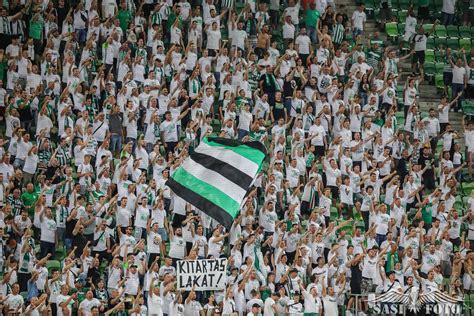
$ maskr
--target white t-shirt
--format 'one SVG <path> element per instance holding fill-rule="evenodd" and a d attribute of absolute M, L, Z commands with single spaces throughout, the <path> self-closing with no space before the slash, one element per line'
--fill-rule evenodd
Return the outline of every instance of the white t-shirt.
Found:
<path fill-rule="evenodd" d="M 290 23 L 284 23 L 283 28 L 282 26 L 283 38 L 286 39 L 294 39 L 295 34 L 295 30 L 296 30 L 294 25 Z"/>
<path fill-rule="evenodd" d="M 163 314 L 163 299 L 158 295 L 152 294 L 154 293 L 149 293 L 148 296 L 148 301 L 147 299 L 149 315 L 153 315 L 162 316 Z"/>
<path fill-rule="evenodd" d="M 427 35 L 425 34 L 416 34 L 413 39 L 415 44 L 414 49 L 415 47 L 415 51 L 425 51 L 426 49 L 427 39 Z"/>
<path fill-rule="evenodd" d="M 366 21 L 366 16 L 365 12 L 361 12 L 357 10 L 353 12 L 352 19 L 352 20 L 354 24 L 354 27 L 358 29 L 363 30 L 363 25 Z"/>
<path fill-rule="evenodd" d="M 184 237 L 173 236 L 170 240 L 170 247 L 169 256 L 172 258 L 183 259 L 185 254 L 185 249 L 186 243 L 183 238 Z"/>
<path fill-rule="evenodd" d="M 80 303 L 79 308 L 82 312 L 83 315 L 89 315 L 93 307 L 98 307 L 101 305 L 100 301 L 96 298 L 92 298 L 91 300 L 85 299 Z"/>
<path fill-rule="evenodd" d="M 336 179 L 341 176 L 341 172 L 338 168 L 334 169 L 332 167 L 328 167 L 326 170 L 327 187 L 328 186 L 337 186 Z"/>
<path fill-rule="evenodd" d="M 274 305 L 277 303 L 270 297 L 268 297 L 265 301 L 264 303 L 263 316 L 273 316 L 274 314 Z"/>
<path fill-rule="evenodd" d="M 315 134 L 315 137 L 311 139 L 311 144 L 317 146 L 323 146 L 324 144 L 324 138 L 326 134 L 326 132 L 323 126 L 322 125 L 318 126 L 316 125 L 312 125 L 309 130 L 309 134 L 310 136 L 314 136 Z"/>
<path fill-rule="evenodd" d="M 54 220 L 43 217 L 43 219 L 41 223 L 41 241 L 43 241 L 51 243 L 55 243 L 57 226 L 55 221 Z"/>
<path fill-rule="evenodd" d="M 449 121 L 449 112 L 450 108 L 449 106 L 445 106 L 444 109 L 442 104 L 439 104 L 438 107 L 438 111 L 439 115 L 438 118 L 440 123 L 448 123 Z"/>
<path fill-rule="evenodd" d="M 306 35 L 298 35 L 295 40 L 295 44 L 298 45 L 298 53 L 301 54 L 308 54 L 310 53 L 311 39 Z"/>
<path fill-rule="evenodd" d="M 23 168 L 23 171 L 28 173 L 31 174 L 35 174 L 37 167 L 38 162 L 39 160 L 38 155 L 31 153 L 31 154 L 27 156 L 25 160 L 25 164 Z"/>
<path fill-rule="evenodd" d="M 163 141 L 166 142 L 177 142 L 178 140 L 177 128 L 176 121 L 172 119 L 171 121 L 166 120 L 161 123 L 160 125 L 160 129 L 163 133 Z"/>
<path fill-rule="evenodd" d="M 390 217 L 389 215 L 385 213 L 386 214 L 380 213 L 382 214 L 378 214 L 376 218 L 376 232 L 377 234 L 386 235 L 388 231 L 388 226 L 390 221 Z"/>
<path fill-rule="evenodd" d="M 207 43 L 206 48 L 209 49 L 218 50 L 219 48 L 219 42 L 221 38 L 221 33 L 219 29 L 215 30 L 210 29 L 208 30 L 207 31 Z"/>
<path fill-rule="evenodd" d="M 459 84 L 464 84 L 464 79 L 466 75 L 466 69 L 463 67 L 459 67 L 455 65 L 453 68 L 453 76 L 452 83 Z"/>
<path fill-rule="evenodd" d="M 62 308 L 59 305 L 66 302 L 69 298 L 71 296 L 59 294 L 56 299 L 56 301 L 58 305 L 57 312 L 57 316 L 63 316 Z M 71 315 L 72 311 L 72 306 L 74 303 L 74 301 L 73 298 L 67 306 L 68 311 L 69 309 L 69 315 Z"/>
<path fill-rule="evenodd" d="M 4 304 L 9 306 L 9 310 L 16 310 L 18 307 L 19 306 L 24 304 L 24 300 L 22 296 L 19 294 L 15 295 L 11 294 L 9 294 Z"/>
<path fill-rule="evenodd" d="M 405 91 L 404 98 L 404 104 L 405 106 L 409 106 L 413 104 L 413 103 L 416 99 L 417 90 L 413 86 L 413 88 L 408 87 Z"/>
<path fill-rule="evenodd" d="M 341 202 L 346 204 L 349 205 L 353 205 L 353 190 L 351 186 L 347 186 L 343 184 L 343 185 L 340 186 L 340 196 Z"/>
<path fill-rule="evenodd" d="M 327 316 L 336 316 L 338 315 L 338 311 L 337 300 L 336 298 L 332 296 L 327 295 L 321 300 L 323 300 L 324 308 L 324 315 Z"/>

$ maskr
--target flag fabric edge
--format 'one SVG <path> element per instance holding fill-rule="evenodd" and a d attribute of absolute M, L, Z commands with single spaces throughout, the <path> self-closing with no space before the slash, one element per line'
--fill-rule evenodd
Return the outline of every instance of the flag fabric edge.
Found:
<path fill-rule="evenodd" d="M 179 196 L 205 213 L 223 225 L 229 230 L 234 220 L 230 214 L 225 210 L 215 204 L 204 197 L 196 193 L 182 185 L 170 177 L 167 182 L 167 184 L 173 192 L 183 192 Z"/>

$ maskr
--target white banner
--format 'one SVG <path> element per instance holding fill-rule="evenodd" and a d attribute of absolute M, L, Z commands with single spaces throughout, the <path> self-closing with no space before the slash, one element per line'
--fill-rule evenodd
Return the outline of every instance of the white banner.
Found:
<path fill-rule="evenodd" d="M 177 261 L 177 289 L 190 290 L 194 287 L 195 291 L 217 290 L 221 290 L 225 288 L 225 284 L 227 267 L 227 258 L 221 258 L 217 259 L 189 260 L 183 260 Z"/>

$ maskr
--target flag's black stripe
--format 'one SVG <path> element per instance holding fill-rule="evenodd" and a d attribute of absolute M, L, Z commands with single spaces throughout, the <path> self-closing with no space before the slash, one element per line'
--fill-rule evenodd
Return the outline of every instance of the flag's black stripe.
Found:
<path fill-rule="evenodd" d="M 227 163 L 208 155 L 197 152 L 193 152 L 190 157 L 196 163 L 200 164 L 206 168 L 216 172 L 242 188 L 247 191 L 253 179 L 245 173 L 241 171 L 233 166 Z"/>
<path fill-rule="evenodd" d="M 248 142 L 243 142 L 236 140 L 227 139 L 219 137 L 208 137 L 208 140 L 217 143 L 227 146 L 231 147 L 235 147 L 243 145 L 256 149 L 260 151 L 266 155 L 267 153 L 266 147 L 260 142 L 256 141 Z"/>
<path fill-rule="evenodd" d="M 228 231 L 231 228 L 233 220 L 232 216 L 223 209 L 210 201 L 204 197 L 185 187 L 170 177 L 166 183 L 166 184 L 174 193 L 183 199 L 196 207 L 211 217 L 224 226 Z"/>

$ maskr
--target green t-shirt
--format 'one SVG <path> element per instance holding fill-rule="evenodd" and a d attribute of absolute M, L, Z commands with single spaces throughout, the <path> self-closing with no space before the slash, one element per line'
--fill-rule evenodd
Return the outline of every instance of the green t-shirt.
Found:
<path fill-rule="evenodd" d="M 373 123 L 377 125 L 382 126 L 384 123 L 383 119 L 379 118 L 375 118 L 377 119 L 374 119 Z"/>
<path fill-rule="evenodd" d="M 117 17 L 118 18 L 120 22 L 120 26 L 124 33 L 128 29 L 129 23 L 131 20 L 131 15 L 129 11 L 127 10 L 120 10 Z"/>
<path fill-rule="evenodd" d="M 168 18 L 167 24 L 168 28 L 171 28 L 175 22 L 177 17 L 175 13 L 171 12 Z M 179 27 L 182 28 L 182 18 L 180 15 L 179 20 L 180 18 Z"/>
<path fill-rule="evenodd" d="M 311 152 L 309 152 L 309 153 L 306 160 L 306 167 L 311 167 L 312 164 L 315 159 L 315 155 Z"/>
<path fill-rule="evenodd" d="M 422 218 L 425 224 L 432 224 L 432 205 L 430 202 L 423 207 L 421 211 L 422 215 Z"/>
<path fill-rule="evenodd" d="M 308 9 L 306 12 L 306 26 L 315 28 L 320 17 L 320 13 L 318 10 L 314 10 Z"/>
<path fill-rule="evenodd" d="M 39 20 L 31 20 L 30 25 L 29 36 L 36 40 L 41 40 L 42 34 L 43 32 L 44 22 Z"/>

